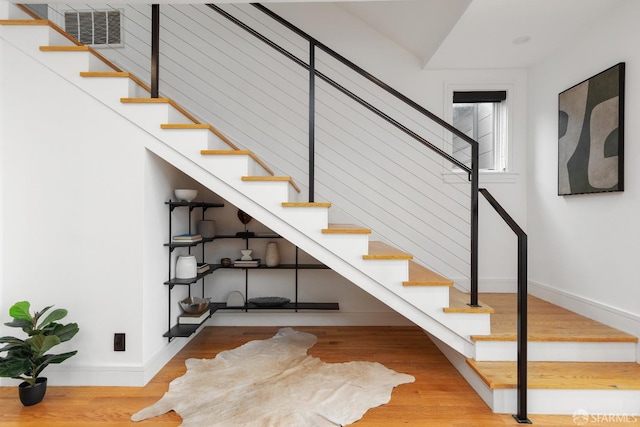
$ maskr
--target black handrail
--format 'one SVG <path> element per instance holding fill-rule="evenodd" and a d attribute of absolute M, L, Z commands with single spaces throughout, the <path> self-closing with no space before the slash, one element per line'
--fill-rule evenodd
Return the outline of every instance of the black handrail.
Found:
<path fill-rule="evenodd" d="M 527 417 L 527 339 L 528 335 L 527 324 L 528 320 L 527 311 L 527 298 L 528 294 L 527 287 L 527 235 L 522 229 L 496 200 L 487 189 L 481 188 L 479 191 L 496 211 L 517 236 L 518 242 L 518 309 L 517 326 L 518 330 L 517 339 L 517 351 L 518 355 L 517 366 L 517 379 L 518 383 L 517 396 L 517 414 L 513 416 L 519 423 L 532 423 Z"/>
<path fill-rule="evenodd" d="M 471 232 L 470 259 L 470 306 L 478 308 L 478 290 L 479 207 L 478 200 L 479 178 L 479 153 L 478 142 L 471 138 L 409 98 L 317 40 L 299 28 L 260 4 L 252 3 L 253 6 L 310 43 L 311 51 L 310 55 L 315 60 L 314 47 L 318 48 L 406 104 L 471 145 L 472 149 L 472 167 L 470 168 L 444 151 L 409 129 L 358 96 L 317 70 L 255 30 L 214 4 L 205 4 L 210 8 L 245 30 L 310 72 L 360 104 L 450 162 L 468 173 L 471 184 L 470 216 Z M 312 150 L 314 145 L 313 132 L 309 133 L 309 201 L 313 202 L 314 196 L 313 192 L 315 179 L 314 174 L 314 158 Z M 310 101 L 310 120 L 313 120 L 313 113 Z"/>

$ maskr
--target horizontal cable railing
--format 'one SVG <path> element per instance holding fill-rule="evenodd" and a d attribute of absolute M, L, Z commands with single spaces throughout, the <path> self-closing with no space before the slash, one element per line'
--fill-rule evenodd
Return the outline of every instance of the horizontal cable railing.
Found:
<path fill-rule="evenodd" d="M 376 231 L 377 237 L 401 247 L 435 270 L 466 287 L 470 280 L 469 186 L 462 175 L 458 184 L 443 183 L 443 174 L 453 170 L 449 162 L 427 152 L 412 139 L 412 134 L 431 142 L 443 151 L 450 152 L 451 137 L 425 119 L 422 113 L 348 68 L 334 57 L 318 49 L 316 55 L 316 66 L 329 82 L 320 78 L 316 79 L 315 146 L 315 197 L 333 202 L 332 215 L 340 221 L 357 222 Z M 256 152 L 278 173 L 283 172 L 302 183 L 309 180 L 308 126 L 309 76 L 307 66 L 310 50 L 307 41 L 297 38 L 288 29 L 270 26 L 262 12 L 251 6 L 224 5 L 225 9 L 240 17 L 301 61 L 294 61 L 205 6 L 187 5 L 162 5 L 160 9 L 160 93 L 175 100 L 202 121 L 212 123 L 240 145 Z M 110 6 L 122 12 L 124 33 L 122 38 L 124 46 L 95 48 L 119 66 L 150 83 L 151 39 L 151 8 L 146 5 Z M 373 112 L 339 90 L 331 82 L 347 87 L 356 97 L 374 105 L 385 105 L 384 112 L 406 128 L 407 132 L 399 131 L 391 124 L 381 122 Z M 97 10 L 93 5 L 51 5 L 50 18 L 61 22 L 64 10 Z"/>

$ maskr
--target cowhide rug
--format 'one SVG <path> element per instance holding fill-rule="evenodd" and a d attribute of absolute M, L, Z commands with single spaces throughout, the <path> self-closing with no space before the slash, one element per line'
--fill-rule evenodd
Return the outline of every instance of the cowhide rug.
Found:
<path fill-rule="evenodd" d="M 190 359 L 186 360 L 187 372 L 170 383 L 168 392 L 157 402 L 133 415 L 131 419 L 136 422 L 173 410 L 181 416 L 185 427 L 220 426 L 305 426 L 339 426 L 356 422 L 369 409 L 389 402 L 393 388 L 397 385 L 414 382 L 414 376 L 395 372 L 376 362 L 353 362 L 329 364 L 307 354 L 307 350 L 317 342 L 316 336 L 284 327 L 271 339 L 251 341 L 235 349 L 219 353 L 214 359 Z"/>

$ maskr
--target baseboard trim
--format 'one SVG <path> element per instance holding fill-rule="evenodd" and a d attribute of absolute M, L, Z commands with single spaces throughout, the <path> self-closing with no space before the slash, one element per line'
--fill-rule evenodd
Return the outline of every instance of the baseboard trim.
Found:
<path fill-rule="evenodd" d="M 48 378 L 49 385 L 54 386 L 111 386 L 134 387 L 143 387 L 197 334 L 195 334 L 188 338 L 176 338 L 162 348 L 147 362 L 141 365 L 105 365 L 101 366 L 83 365 L 75 365 L 69 363 L 72 359 L 60 365 L 50 365 L 43 374 Z M 0 386 L 16 386 L 22 381 L 3 378 L 0 381 Z"/>
<path fill-rule="evenodd" d="M 534 281 L 529 280 L 528 285 L 529 294 L 554 304 L 627 333 L 635 336 L 640 337 L 640 316 L 636 314 L 580 296 L 576 294 L 559 289 L 549 285 Z M 640 363 L 640 342 L 636 347 L 636 362 Z"/>

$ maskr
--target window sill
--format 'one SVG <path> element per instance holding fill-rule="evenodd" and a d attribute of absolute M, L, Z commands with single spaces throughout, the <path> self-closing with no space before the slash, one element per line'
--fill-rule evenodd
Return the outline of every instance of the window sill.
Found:
<path fill-rule="evenodd" d="M 491 183 L 515 183 L 519 177 L 519 173 L 509 172 L 480 171 L 479 180 L 480 184 Z M 447 172 L 442 174 L 443 176 L 443 182 L 451 184 L 462 184 L 469 183 L 467 172 Z"/>

